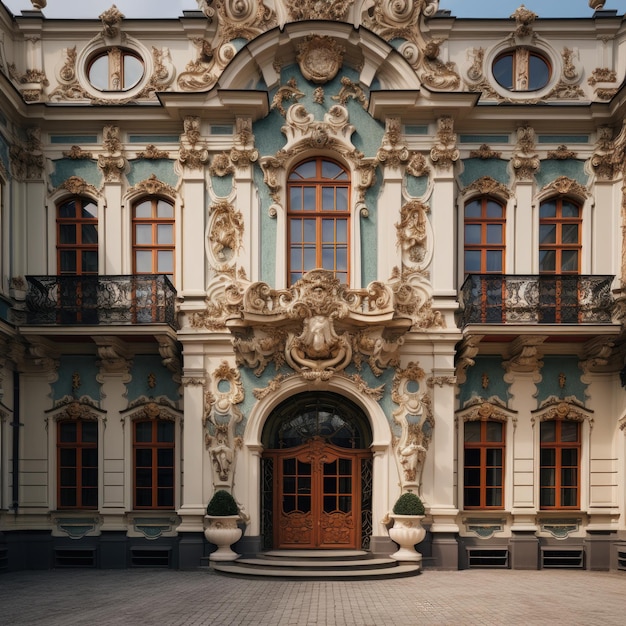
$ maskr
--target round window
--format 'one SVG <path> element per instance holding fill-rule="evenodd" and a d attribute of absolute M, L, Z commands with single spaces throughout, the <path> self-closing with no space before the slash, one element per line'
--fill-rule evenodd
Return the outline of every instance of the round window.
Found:
<path fill-rule="evenodd" d="M 541 55 L 525 48 L 519 48 L 501 54 L 495 59 L 492 68 L 494 78 L 500 86 L 510 91 L 533 91 L 540 90 L 548 84 L 551 76 L 551 64 Z"/>
<path fill-rule="evenodd" d="M 93 57 L 88 68 L 88 79 L 92 86 L 101 91 L 127 91 L 136 86 L 141 80 L 144 74 L 144 63 L 134 52 L 117 48 L 112 48 Z"/>

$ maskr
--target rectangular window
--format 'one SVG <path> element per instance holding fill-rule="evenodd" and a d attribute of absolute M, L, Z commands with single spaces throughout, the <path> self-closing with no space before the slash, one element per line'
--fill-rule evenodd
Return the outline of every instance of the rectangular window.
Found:
<path fill-rule="evenodd" d="M 579 494 L 580 462 L 581 445 L 580 438 L 580 423 L 566 420 L 543 421 L 540 426 L 540 509 L 580 509 Z"/>
<path fill-rule="evenodd" d="M 504 423 L 496 421 L 471 421 L 464 424 L 464 509 L 498 509 L 504 507 L 503 493 L 504 481 L 504 460 L 505 446 L 504 442 L 505 428 Z"/>
<path fill-rule="evenodd" d="M 134 469 L 134 509 L 174 509 L 174 475 L 175 469 L 174 456 L 175 426 L 174 422 L 167 420 L 151 420 L 134 422 L 134 441 L 133 445 Z"/>
<path fill-rule="evenodd" d="M 59 509 L 73 508 L 78 509 L 97 509 L 98 505 L 98 425 L 97 421 L 80 420 L 65 420 L 58 423 L 57 431 L 57 455 L 58 477 L 57 505 Z"/>

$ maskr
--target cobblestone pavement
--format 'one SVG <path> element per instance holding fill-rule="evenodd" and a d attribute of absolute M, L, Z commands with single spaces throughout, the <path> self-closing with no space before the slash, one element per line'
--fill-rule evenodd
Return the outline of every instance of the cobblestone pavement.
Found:
<path fill-rule="evenodd" d="M 450 572 L 427 570 L 418 577 L 383 581 L 344 581 L 340 582 L 252 580 L 224 577 L 205 569 L 194 571 L 151 570 L 70 570 L 15 572 L 0 575 L 0 625 L 131 625 L 188 626 L 211 625 L 269 626 L 286 625 L 308 626 L 352 625 L 367 626 L 454 625 L 562 625 L 609 626 L 626 624 L 626 573 L 561 570 L 540 571 L 472 570 Z"/>

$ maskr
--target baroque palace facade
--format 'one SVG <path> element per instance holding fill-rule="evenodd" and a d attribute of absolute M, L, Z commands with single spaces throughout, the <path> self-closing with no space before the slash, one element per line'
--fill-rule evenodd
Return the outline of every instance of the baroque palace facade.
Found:
<path fill-rule="evenodd" d="M 364 549 L 383 555 L 396 550 L 388 535 L 387 515 L 401 492 L 417 492 L 426 504 L 424 562 L 444 569 L 475 567 L 626 569 L 626 347 L 624 341 L 626 258 L 626 21 L 594 0 L 585 19 L 543 19 L 521 6 L 508 19 L 457 19 L 438 1 L 198 0 L 198 8 L 175 19 L 128 19 L 114 6 L 91 20 L 47 20 L 43 1 L 16 17 L 0 4 L 0 568 L 198 566 L 212 548 L 203 537 L 205 506 L 216 489 L 231 491 L 241 508 L 246 530 L 235 549 L 250 556 L 269 548 Z"/>

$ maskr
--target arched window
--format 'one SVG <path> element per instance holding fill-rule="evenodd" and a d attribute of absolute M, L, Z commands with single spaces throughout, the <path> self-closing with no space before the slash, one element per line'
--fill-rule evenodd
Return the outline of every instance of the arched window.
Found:
<path fill-rule="evenodd" d="M 140 201 L 133 206 L 133 274 L 166 274 L 172 280 L 174 272 L 174 235 L 174 207 L 172 203 L 161 198 L 151 197 Z"/>
<path fill-rule="evenodd" d="M 98 273 L 98 212 L 96 203 L 89 198 L 79 197 L 74 197 L 57 205 L 57 274 L 85 275 Z"/>
<path fill-rule="evenodd" d="M 332 271 L 337 279 L 344 284 L 349 283 L 350 199 L 350 179 L 347 171 L 338 164 L 330 160 L 319 157 L 299 164 L 291 172 L 288 179 L 288 209 L 287 213 L 289 258 L 288 263 L 288 280 L 290 285 L 302 277 L 304 273 L 312 269 L 321 268 Z"/>
<path fill-rule="evenodd" d="M 464 207 L 464 273 L 505 273 L 505 207 L 498 201 L 489 197 L 482 197 L 469 201 Z"/>
<path fill-rule="evenodd" d="M 464 428 L 464 509 L 494 509 L 503 508 L 505 433 L 505 423 L 498 421 L 491 420 L 467 421 Z"/>
<path fill-rule="evenodd" d="M 581 432 L 580 422 L 563 419 L 540 422 L 540 509 L 580 509 L 580 492 L 579 488 L 580 478 Z"/>
<path fill-rule="evenodd" d="M 502 53 L 495 60 L 492 67 L 494 78 L 501 87 L 510 91 L 535 91 L 541 89 L 547 85 L 551 76 L 551 66 L 547 59 L 540 53 L 521 47 L 514 50 L 510 50 Z"/>
<path fill-rule="evenodd" d="M 539 239 L 539 272 L 546 274 L 576 274 L 580 272 L 581 252 L 581 228 L 582 224 L 581 209 L 575 202 L 565 198 L 552 198 L 541 203 L 540 208 Z"/>

